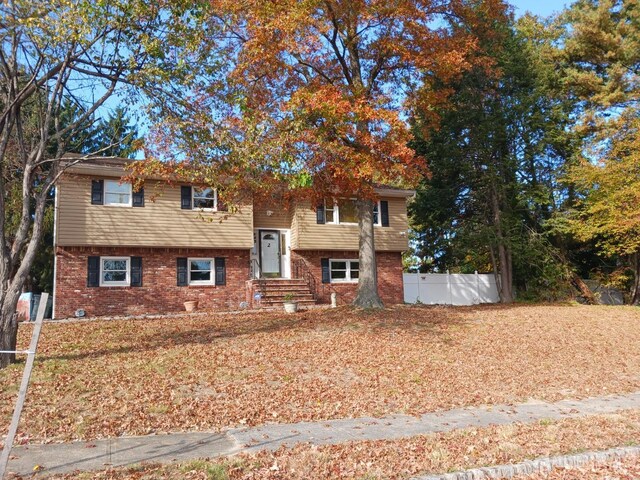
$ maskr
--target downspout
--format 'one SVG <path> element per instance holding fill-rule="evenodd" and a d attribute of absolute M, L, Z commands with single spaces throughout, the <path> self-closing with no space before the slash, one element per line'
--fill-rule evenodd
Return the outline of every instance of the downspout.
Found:
<path fill-rule="evenodd" d="M 54 215 L 53 238 L 54 261 L 53 276 L 52 308 L 52 319 L 56 319 L 56 310 L 57 288 L 57 234 L 58 212 L 59 193 L 60 191 L 59 184 L 55 184 L 54 191 L 55 196 L 54 201 Z"/>

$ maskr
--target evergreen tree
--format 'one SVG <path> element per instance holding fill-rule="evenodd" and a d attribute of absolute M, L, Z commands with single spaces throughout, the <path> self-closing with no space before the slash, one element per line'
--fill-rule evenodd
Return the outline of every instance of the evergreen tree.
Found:
<path fill-rule="evenodd" d="M 545 30 L 537 19 L 526 17 L 516 26 L 512 20 L 495 25 L 494 35 L 484 37 L 483 49 L 491 56 L 499 75 L 493 75 L 481 67 L 465 73 L 455 83 L 433 82 L 433 89 L 452 90 L 450 107 L 437 113 L 442 118 L 438 128 L 424 129 L 424 118 L 417 118 L 415 130 L 420 139 L 415 145 L 418 152 L 428 158 L 431 176 L 423 181 L 411 212 L 418 239 L 416 252 L 432 268 L 465 272 L 494 270 L 499 280 L 500 297 L 503 302 L 513 302 L 516 288 L 525 296 L 551 296 L 565 285 L 569 274 L 561 255 L 544 233 L 543 223 L 560 204 L 561 193 L 558 189 L 556 173 L 561 170 L 573 147 L 572 137 L 566 133 L 569 122 L 570 105 L 565 97 L 552 95 L 552 86 L 559 81 L 538 37 Z"/>

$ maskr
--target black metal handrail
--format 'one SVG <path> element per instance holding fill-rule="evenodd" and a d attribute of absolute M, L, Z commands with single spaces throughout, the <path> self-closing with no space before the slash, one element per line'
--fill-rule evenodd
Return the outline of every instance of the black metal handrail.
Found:
<path fill-rule="evenodd" d="M 317 298 L 316 291 L 316 280 L 309 268 L 306 264 L 303 259 L 299 259 L 293 261 L 294 278 L 301 278 L 306 282 L 314 300 L 318 299 Z"/>

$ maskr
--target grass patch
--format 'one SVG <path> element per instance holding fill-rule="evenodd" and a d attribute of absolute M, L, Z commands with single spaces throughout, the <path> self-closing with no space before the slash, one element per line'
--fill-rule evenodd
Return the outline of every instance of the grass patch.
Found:
<path fill-rule="evenodd" d="M 179 470 L 184 474 L 191 474 L 197 472 L 202 473 L 206 475 L 207 480 L 228 480 L 229 478 L 226 464 L 214 463 L 204 460 L 194 460 L 179 467 Z"/>

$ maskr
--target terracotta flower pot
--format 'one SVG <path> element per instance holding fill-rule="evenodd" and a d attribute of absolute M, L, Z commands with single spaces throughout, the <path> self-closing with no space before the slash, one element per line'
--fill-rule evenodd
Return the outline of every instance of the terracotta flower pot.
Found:
<path fill-rule="evenodd" d="M 185 301 L 184 304 L 186 312 L 192 312 L 198 309 L 198 301 Z"/>

